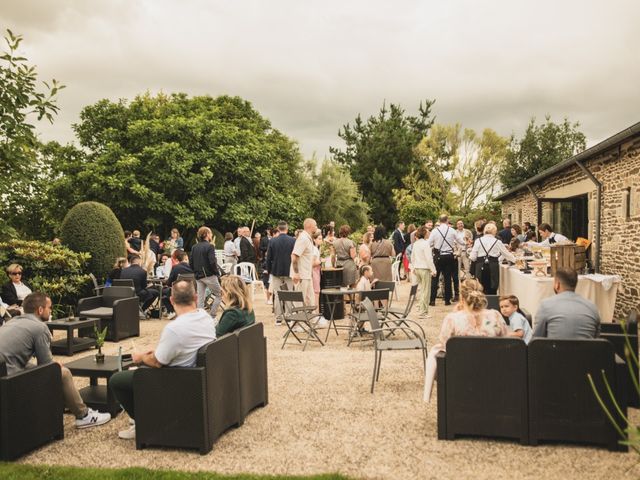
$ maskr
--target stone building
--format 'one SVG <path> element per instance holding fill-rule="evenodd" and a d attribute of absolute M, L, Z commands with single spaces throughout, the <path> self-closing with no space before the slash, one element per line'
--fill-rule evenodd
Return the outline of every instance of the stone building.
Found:
<path fill-rule="evenodd" d="M 571 158 L 565 160 L 496 197 L 502 202 L 502 214 L 518 224 L 528 221 L 533 224 L 548 223 L 558 232 L 574 240 L 578 237 L 588 238 L 593 242 L 589 250 L 589 257 L 596 272 L 619 275 L 623 278 L 622 289 L 618 292 L 615 317 L 623 317 L 640 305 L 640 126 L 639 122 Z"/>

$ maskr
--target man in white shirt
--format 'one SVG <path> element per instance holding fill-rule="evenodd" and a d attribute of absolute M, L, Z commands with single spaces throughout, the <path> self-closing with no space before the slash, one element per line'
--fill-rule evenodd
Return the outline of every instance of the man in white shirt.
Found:
<path fill-rule="evenodd" d="M 291 257 L 291 277 L 294 285 L 294 289 L 302 291 L 304 299 L 305 305 L 312 306 L 315 304 L 315 296 L 312 283 L 312 264 L 314 253 L 314 246 L 312 236 L 317 229 L 317 224 L 315 220 L 311 218 L 306 218 L 303 225 L 304 230 L 300 232 L 296 240 Z"/>
<path fill-rule="evenodd" d="M 555 233 L 550 225 L 546 223 L 542 223 L 539 227 L 539 231 L 542 241 L 538 243 L 532 242 L 528 242 L 528 245 L 549 246 L 559 242 L 567 242 L 570 240 L 565 236 L 559 233 Z"/>
<path fill-rule="evenodd" d="M 429 237 L 429 244 L 434 250 L 434 261 L 436 268 L 436 275 L 432 282 L 431 289 L 430 306 L 435 306 L 435 302 L 441 272 L 444 278 L 444 293 L 445 305 L 450 305 L 452 296 L 452 280 L 454 271 L 457 267 L 457 262 L 454 255 L 454 245 L 460 244 L 456 237 L 455 230 L 448 225 L 448 215 L 441 215 L 439 219 L 439 225 L 433 229 Z"/>
<path fill-rule="evenodd" d="M 173 283 L 170 300 L 177 315 L 176 319 L 172 321 L 164 328 L 155 351 L 151 350 L 144 353 L 135 353 L 131 356 L 134 362 L 154 368 L 160 368 L 165 366 L 178 367 L 193 367 L 196 363 L 197 352 L 203 346 L 216 339 L 215 329 L 212 318 L 205 310 L 197 308 L 197 298 L 193 281 L 182 280 Z M 133 382 L 135 370 L 127 370 L 115 374 L 111 377 L 109 385 L 116 397 L 132 420 L 135 419 L 135 411 L 133 391 Z M 119 432 L 118 436 L 123 439 L 135 439 L 135 424 L 126 430 Z"/>

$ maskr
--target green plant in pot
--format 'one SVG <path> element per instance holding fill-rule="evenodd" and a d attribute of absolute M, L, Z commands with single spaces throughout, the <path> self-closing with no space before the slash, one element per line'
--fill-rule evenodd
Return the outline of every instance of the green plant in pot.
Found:
<path fill-rule="evenodd" d="M 108 327 L 105 327 L 101 332 L 98 328 L 94 326 L 94 332 L 95 336 L 96 344 L 98 351 L 95 355 L 96 363 L 104 363 L 105 357 L 101 349 L 104 344 L 107 333 Z"/>

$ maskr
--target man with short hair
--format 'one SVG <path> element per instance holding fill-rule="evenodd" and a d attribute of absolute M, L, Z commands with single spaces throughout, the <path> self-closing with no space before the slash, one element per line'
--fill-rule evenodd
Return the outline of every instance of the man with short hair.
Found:
<path fill-rule="evenodd" d="M 50 298 L 41 292 L 33 292 L 24 299 L 22 306 L 25 313 L 10 320 L 0 328 L 0 361 L 4 361 L 9 375 L 16 373 L 28 368 L 30 359 L 35 356 L 38 366 L 53 362 L 50 348 L 51 342 L 51 334 L 45 323 L 50 319 L 52 302 Z M 87 407 L 74 384 L 71 372 L 66 367 L 61 366 L 63 396 L 65 406 L 76 418 L 75 422 L 76 428 L 86 428 L 101 425 L 112 419 L 109 413 L 101 413 Z"/>
<path fill-rule="evenodd" d="M 553 232 L 553 228 L 547 223 L 542 223 L 538 228 L 539 233 L 542 239 L 542 241 L 538 243 L 534 242 L 528 242 L 529 245 L 545 246 L 549 246 L 559 242 L 569 242 L 568 238 L 562 234 Z"/>
<path fill-rule="evenodd" d="M 535 325 L 533 337 L 543 337 L 561 339 L 571 339 L 594 338 L 600 335 L 600 319 L 597 307 L 588 300 L 575 293 L 578 277 L 576 271 L 566 268 L 558 268 L 554 277 L 554 291 L 556 295 L 542 301 L 535 315 Z"/>
<path fill-rule="evenodd" d="M 392 236 L 393 244 L 396 255 L 402 254 L 404 251 L 406 245 L 405 244 L 403 230 L 404 232 L 405 225 L 403 221 L 399 221 L 397 224 Z"/>
<path fill-rule="evenodd" d="M 312 236 L 317 229 L 317 224 L 315 220 L 311 218 L 304 219 L 303 229 L 299 234 L 294 246 L 291 256 L 291 276 L 295 289 L 302 291 L 304 299 L 305 305 L 310 306 L 315 306 L 315 295 L 312 283 L 312 263 L 314 255 L 314 246 Z"/>
<path fill-rule="evenodd" d="M 439 219 L 439 225 L 433 229 L 429 237 L 429 242 L 434 251 L 434 261 L 436 268 L 436 275 L 432 282 L 431 289 L 430 306 L 435 306 L 435 302 L 441 273 L 444 278 L 444 295 L 445 305 L 451 305 L 452 293 L 452 283 L 454 270 L 457 268 L 457 262 L 454 253 L 454 245 L 459 242 L 455 234 L 455 230 L 448 225 L 448 215 L 441 215 Z"/>
<path fill-rule="evenodd" d="M 503 218 L 503 229 L 498 232 L 498 236 L 502 242 L 502 243 L 506 244 L 510 244 L 512 238 L 511 225 L 511 221 L 509 218 L 505 218 L 504 220 Z"/>
<path fill-rule="evenodd" d="M 255 265 L 257 260 L 256 255 L 255 249 L 253 243 L 251 239 L 251 230 L 247 227 L 243 227 L 241 235 L 239 244 L 240 252 L 239 263 L 245 262 L 250 263 Z"/>
<path fill-rule="evenodd" d="M 150 306 L 159 295 L 159 291 L 153 288 L 148 288 L 147 275 L 147 271 L 141 267 L 141 257 L 135 254 L 130 257 L 130 265 L 122 270 L 120 274 L 120 279 L 129 279 L 133 280 L 135 292 L 139 298 L 143 312 Z"/>
<path fill-rule="evenodd" d="M 145 365 L 152 368 L 173 367 L 192 367 L 196 365 L 197 352 L 203 346 L 216 339 L 215 327 L 210 316 L 203 310 L 196 308 L 196 293 L 192 281 L 181 280 L 172 285 L 170 300 L 177 314 L 176 319 L 167 324 L 163 330 L 155 351 L 151 350 L 144 353 L 132 353 L 132 359 L 134 363 Z M 111 377 L 109 385 L 116 397 L 131 419 L 135 421 L 135 410 L 133 390 L 133 383 L 135 370 L 127 370 L 115 374 Z M 129 429 L 119 432 L 118 436 L 123 439 L 135 439 L 135 423 Z"/>
<path fill-rule="evenodd" d="M 197 233 L 198 243 L 192 247 L 191 254 L 189 258 L 189 264 L 195 275 L 197 283 L 197 302 L 198 308 L 204 308 L 206 289 L 208 288 L 214 296 L 214 301 L 211 307 L 210 314 L 215 319 L 217 311 L 222 299 L 222 295 L 219 278 L 220 274 L 216 258 L 215 249 L 211 242 L 213 237 L 212 230 L 205 226 L 201 226 Z"/>
<path fill-rule="evenodd" d="M 296 240 L 292 237 L 288 235 L 288 224 L 284 221 L 278 222 L 278 235 L 273 237 L 269 243 L 266 255 L 266 262 L 265 269 L 271 276 L 271 288 L 273 292 L 274 298 L 273 302 L 276 321 L 276 325 L 281 325 L 283 320 L 283 314 L 281 306 L 277 296 L 278 291 L 285 285 L 289 291 L 293 291 L 293 283 L 291 277 L 291 264 L 292 254 Z"/>
<path fill-rule="evenodd" d="M 181 249 L 176 249 L 173 254 L 178 262 L 175 266 L 173 266 L 170 274 L 166 282 L 167 286 L 163 290 L 163 304 L 169 315 L 169 320 L 172 320 L 175 315 L 173 307 L 170 301 L 170 296 L 171 290 L 170 288 L 180 275 L 193 275 L 194 273 L 189 264 L 189 259 L 187 254 Z"/>

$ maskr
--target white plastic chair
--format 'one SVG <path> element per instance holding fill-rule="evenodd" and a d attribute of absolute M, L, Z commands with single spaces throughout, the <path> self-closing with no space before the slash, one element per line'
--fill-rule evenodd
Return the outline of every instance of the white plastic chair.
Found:
<path fill-rule="evenodd" d="M 234 270 L 234 274 L 240 276 L 246 283 L 251 285 L 252 299 L 255 299 L 255 288 L 258 284 L 262 289 L 264 294 L 264 286 L 263 282 L 258 279 L 256 272 L 255 265 L 249 262 L 242 262 L 235 265 Z"/>
<path fill-rule="evenodd" d="M 400 262 L 399 260 L 395 260 L 392 264 L 392 280 L 396 285 L 397 286 L 401 284 L 401 281 L 399 271 Z M 395 296 L 396 300 L 400 300 L 399 299 L 397 288 L 394 291 Z"/>

